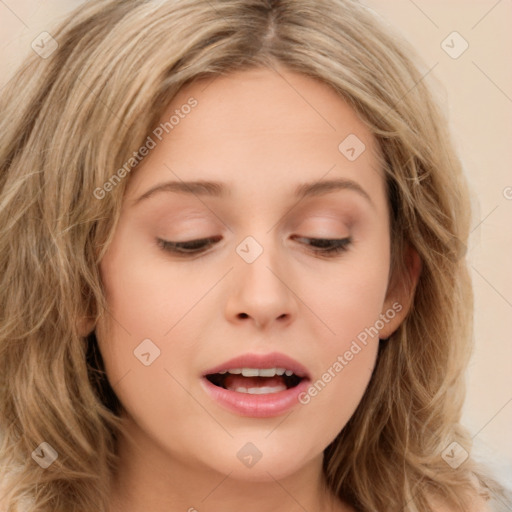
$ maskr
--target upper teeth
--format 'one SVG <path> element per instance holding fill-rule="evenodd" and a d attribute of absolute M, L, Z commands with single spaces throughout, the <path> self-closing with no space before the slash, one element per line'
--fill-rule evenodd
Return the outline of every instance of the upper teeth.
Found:
<path fill-rule="evenodd" d="M 269 368 L 265 369 L 249 368 L 236 368 L 218 372 L 221 374 L 229 373 L 232 374 L 241 374 L 245 377 L 272 377 L 276 375 L 281 376 L 284 374 L 287 376 L 293 375 L 293 371 L 282 368 Z"/>

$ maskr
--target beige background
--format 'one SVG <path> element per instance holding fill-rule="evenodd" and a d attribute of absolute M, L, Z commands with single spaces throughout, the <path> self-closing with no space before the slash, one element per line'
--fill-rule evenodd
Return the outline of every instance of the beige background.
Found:
<path fill-rule="evenodd" d="M 407 0 L 364 0 L 365 4 L 371 7 L 410 41 L 422 58 L 428 81 L 434 80 L 442 101 L 449 114 L 456 143 L 473 190 L 474 218 L 468 255 L 476 294 L 475 328 L 476 348 L 468 374 L 468 395 L 463 418 L 474 439 L 473 455 L 490 461 L 512 486 L 512 327 L 512 95 L 512 69 L 510 53 L 512 46 L 512 2 L 508 0 L 451 0 L 447 1 Z M 0 0 L 0 94 L 23 55 L 31 53 L 30 42 L 43 31 L 49 31 L 70 9 L 82 2 L 74 0 Z M 470 46 L 456 60 L 446 53 L 440 44 L 456 30 Z M 456 51 L 464 41 L 451 37 L 445 42 Z"/>

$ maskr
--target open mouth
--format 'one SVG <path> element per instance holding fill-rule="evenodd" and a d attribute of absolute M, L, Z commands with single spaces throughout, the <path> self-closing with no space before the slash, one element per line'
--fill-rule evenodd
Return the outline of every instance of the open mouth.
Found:
<path fill-rule="evenodd" d="M 278 393 L 296 387 L 304 378 L 285 368 L 236 368 L 205 375 L 206 379 L 216 386 L 234 392 L 252 394 L 269 394 Z"/>

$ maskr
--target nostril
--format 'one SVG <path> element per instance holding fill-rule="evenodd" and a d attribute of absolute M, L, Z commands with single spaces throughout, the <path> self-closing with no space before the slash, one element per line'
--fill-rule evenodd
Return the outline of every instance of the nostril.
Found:
<path fill-rule="evenodd" d="M 249 316 L 245 313 L 239 313 L 238 317 L 239 316 L 241 318 L 246 318 Z"/>

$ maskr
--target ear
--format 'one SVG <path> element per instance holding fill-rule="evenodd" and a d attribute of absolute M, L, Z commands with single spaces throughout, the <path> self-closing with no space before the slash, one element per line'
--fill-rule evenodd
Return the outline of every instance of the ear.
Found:
<path fill-rule="evenodd" d="M 95 322 L 94 318 L 88 317 L 81 317 L 77 322 L 77 328 L 80 336 L 82 337 L 86 337 L 93 331 L 95 326 Z"/>
<path fill-rule="evenodd" d="M 392 276 L 389 283 L 382 313 L 387 319 L 379 334 L 379 339 L 387 339 L 396 331 L 407 315 L 411 307 L 422 266 L 420 257 L 416 250 L 410 245 L 408 245 L 405 252 L 405 275 L 398 273 Z M 391 319 L 390 311 L 396 312 Z"/>

